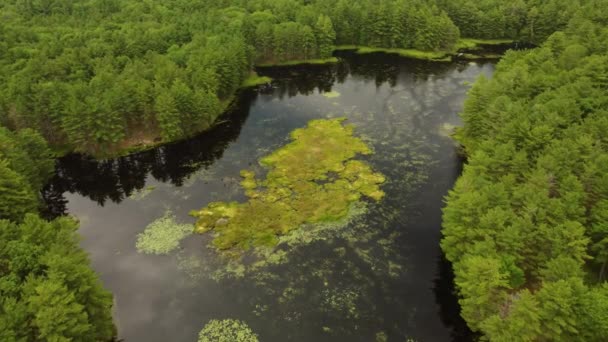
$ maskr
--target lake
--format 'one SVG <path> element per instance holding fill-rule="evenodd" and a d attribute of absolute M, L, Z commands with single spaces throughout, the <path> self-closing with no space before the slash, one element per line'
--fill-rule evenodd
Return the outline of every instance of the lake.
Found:
<path fill-rule="evenodd" d="M 43 191 L 51 215 L 72 214 L 80 220 L 81 245 L 88 253 L 106 288 L 115 295 L 114 318 L 123 341 L 196 341 L 198 333 L 210 319 L 237 319 L 246 323 L 262 342 L 303 341 L 466 341 L 473 337 L 459 316 L 459 307 L 453 293 L 450 267 L 443 259 L 439 245 L 443 199 L 463 167 L 456 144 L 448 135 L 460 121 L 458 115 L 471 83 L 481 74 L 491 78 L 495 62 L 424 62 L 382 54 L 358 55 L 342 51 L 337 65 L 258 69 L 258 73 L 274 77 L 272 84 L 241 92 L 230 109 L 213 129 L 194 138 L 121 158 L 99 161 L 75 153 L 57 161 L 57 174 Z M 262 170 L 258 159 L 289 143 L 289 132 L 305 126 L 311 119 L 344 117 L 355 126 L 354 133 L 374 149 L 372 154 L 358 157 L 388 179 L 381 187 L 386 194 L 382 200 L 365 202 L 366 210 L 342 226 L 315 233 L 299 243 L 281 247 L 282 261 L 245 271 L 230 269 L 209 245 L 211 236 L 194 234 L 181 241 L 179 249 L 167 255 L 141 254 L 135 247 L 138 235 L 152 222 L 170 210 L 181 224 L 197 221 L 187 213 L 215 201 L 246 201 L 239 172 L 244 169 Z"/>

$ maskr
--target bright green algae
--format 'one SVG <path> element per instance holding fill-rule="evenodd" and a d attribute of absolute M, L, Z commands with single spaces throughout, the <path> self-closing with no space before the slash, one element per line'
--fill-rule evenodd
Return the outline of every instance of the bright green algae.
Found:
<path fill-rule="evenodd" d="M 368 163 L 352 159 L 359 155 L 371 154 L 371 149 L 360 139 L 353 135 L 354 126 L 350 125 L 343 125 L 344 118 L 326 120 L 314 120 L 309 122 L 307 127 L 295 130 L 291 134 L 292 142 L 260 160 L 260 164 L 268 169 L 265 179 L 258 179 L 255 173 L 249 170 L 241 171 L 242 180 L 241 185 L 249 199 L 246 203 L 230 202 L 213 202 L 201 210 L 190 213 L 199 219 L 194 230 L 199 233 L 214 231 L 213 245 L 219 250 L 238 252 L 261 246 L 273 247 L 279 243 L 279 237 L 298 229 L 305 229 L 310 225 L 330 223 L 340 221 L 347 217 L 352 206 L 364 197 L 378 201 L 385 195 L 379 186 L 386 180 L 383 175 L 373 171 Z"/>

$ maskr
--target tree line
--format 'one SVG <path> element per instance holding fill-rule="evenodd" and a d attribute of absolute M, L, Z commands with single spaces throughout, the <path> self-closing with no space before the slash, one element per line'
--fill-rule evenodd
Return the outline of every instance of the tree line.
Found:
<path fill-rule="evenodd" d="M 468 159 L 463 174 L 448 196 L 444 215 L 442 248 L 454 267 L 456 285 L 460 294 L 461 314 L 473 330 L 481 332 L 491 341 L 605 341 L 608 336 L 608 148 L 608 15 L 599 8 L 606 8 L 606 0 L 590 1 L 567 25 L 564 30 L 553 34 L 537 49 L 509 53 L 501 60 L 492 79 L 480 78 L 470 92 L 462 114 L 465 126 L 456 133 L 465 148 Z"/>
<path fill-rule="evenodd" d="M 255 64 L 330 57 L 336 45 L 362 45 L 387 48 L 412 48 L 422 50 L 450 51 L 454 49 L 460 36 L 483 38 L 509 38 L 537 42 L 564 26 L 567 18 L 578 9 L 577 1 L 554 0 L 550 1 L 522 0 L 513 3 L 494 0 L 413 0 L 354 1 L 254 0 L 193 1 L 185 0 L 120 1 L 116 0 L 7 0 L 0 7 L 0 124 L 13 130 L 29 128 L 38 132 L 54 147 L 100 155 L 115 152 L 129 146 L 181 139 L 208 128 L 222 112 Z"/>

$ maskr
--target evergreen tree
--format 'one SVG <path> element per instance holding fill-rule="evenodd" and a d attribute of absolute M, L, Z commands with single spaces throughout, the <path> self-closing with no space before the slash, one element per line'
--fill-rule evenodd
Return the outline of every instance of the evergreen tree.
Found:
<path fill-rule="evenodd" d="M 9 168 L 8 162 L 0 158 L 0 219 L 8 219 L 18 221 L 28 212 L 36 212 L 38 205 L 38 197 L 23 177 L 16 172 Z"/>
<path fill-rule="evenodd" d="M 155 104 L 156 120 L 158 121 L 161 132 L 161 135 L 167 142 L 181 137 L 185 134 L 182 129 L 182 125 L 177 106 L 175 100 L 168 91 L 159 91 Z"/>
<path fill-rule="evenodd" d="M 112 298 L 101 286 L 96 276 L 90 268 L 86 254 L 78 248 L 78 240 L 76 236 L 77 223 L 71 219 L 63 217 L 49 223 L 31 214 L 27 214 L 21 224 L 0 220 L 0 282 L 0 330 L 2 341 L 109 341 L 114 335 L 111 313 Z"/>
<path fill-rule="evenodd" d="M 320 15 L 315 26 L 316 38 L 318 47 L 319 57 L 324 58 L 331 57 L 333 50 L 336 36 L 331 19 L 325 15 Z"/>

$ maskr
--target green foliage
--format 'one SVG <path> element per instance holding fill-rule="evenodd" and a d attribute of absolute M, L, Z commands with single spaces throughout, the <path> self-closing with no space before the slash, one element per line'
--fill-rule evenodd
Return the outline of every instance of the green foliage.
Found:
<path fill-rule="evenodd" d="M 539 307 L 538 300 L 528 290 L 524 290 L 513 298 L 509 304 L 509 311 L 507 317 L 502 317 L 497 314 L 491 316 L 483 322 L 483 329 L 489 340 L 498 342 L 521 341 L 536 341 L 541 333 Z"/>
<path fill-rule="evenodd" d="M 112 298 L 100 285 L 97 277 L 89 267 L 88 256 L 79 248 L 76 233 L 77 223 L 68 218 L 61 218 L 49 223 L 34 215 L 39 205 L 39 191 L 54 171 L 54 157 L 43 138 L 31 129 L 24 129 L 14 133 L 0 126 L 0 340 L 5 341 L 109 341 L 114 335 L 111 313 Z"/>
<path fill-rule="evenodd" d="M 315 28 L 317 38 L 319 57 L 322 58 L 326 58 L 330 57 L 333 51 L 333 47 L 335 40 L 336 36 L 331 19 L 327 16 L 321 15 L 316 23 Z"/>
<path fill-rule="evenodd" d="M 322 95 L 327 98 L 330 99 L 336 98 L 340 97 L 341 94 L 339 92 L 335 91 L 330 91 L 328 92 L 324 92 Z"/>
<path fill-rule="evenodd" d="M 356 50 L 357 53 L 361 54 L 376 53 L 380 52 L 384 53 L 397 54 L 403 57 L 419 59 L 423 60 L 440 61 L 452 61 L 451 57 L 445 52 L 425 51 L 414 49 L 385 48 L 360 47 L 356 46 L 342 46 L 341 49 L 351 49 Z"/>
<path fill-rule="evenodd" d="M 448 196 L 444 215 L 442 247 L 448 259 L 453 263 L 463 316 L 473 330 L 483 332 L 491 341 L 601 341 L 606 339 L 605 324 L 596 323 L 605 316 L 600 309 L 606 305 L 604 284 L 606 265 L 608 189 L 608 141 L 605 136 L 608 131 L 608 96 L 606 90 L 608 75 L 608 30 L 605 18 L 586 19 L 575 15 L 565 32 L 556 32 L 538 49 L 510 53 L 500 62 L 492 80 L 481 78 L 471 90 L 462 114 L 464 126 L 455 133 L 469 157 L 462 176 Z M 534 36 L 540 35 L 541 14 L 534 9 L 529 15 L 537 19 Z M 557 14 L 555 25 L 561 26 L 560 18 Z M 558 6 L 552 0 L 547 6 Z M 462 11 L 472 9 L 463 5 Z"/>
<path fill-rule="evenodd" d="M 540 43 L 557 30 L 565 28 L 572 15 L 583 11 L 582 4 L 590 3 L 588 13 L 601 12 L 601 0 L 552 1 L 518 0 L 514 2 L 458 0 L 387 0 L 291 1 L 204 1 L 194 4 L 190 1 L 113 1 L 81 0 L 77 2 L 53 1 L 10 1 L 0 8 L 3 24 L 0 30 L 0 124 L 16 129 L 31 128 L 40 133 L 52 144 L 99 155 L 158 138 L 169 141 L 189 136 L 208 127 L 223 109 L 219 104 L 231 97 L 247 77 L 253 64 L 275 64 L 290 61 L 324 60 L 331 58 L 335 45 L 354 45 L 391 50 L 414 58 L 441 59 L 446 53 L 455 51 L 459 37 L 518 40 Z M 573 45 L 564 56 L 564 63 L 571 63 L 586 52 Z M 442 54 L 432 58 L 429 53 Z"/>
<path fill-rule="evenodd" d="M 242 86 L 244 88 L 255 87 L 259 85 L 263 85 L 268 84 L 272 81 L 272 78 L 265 76 L 260 76 L 258 75 L 254 72 L 247 78 L 243 81 Z"/>
<path fill-rule="evenodd" d="M 159 218 L 148 225 L 142 233 L 138 234 L 136 245 L 137 250 L 142 253 L 151 254 L 168 254 L 179 246 L 180 241 L 192 233 L 193 229 L 193 226 L 188 224 L 177 224 L 175 216 L 169 210 L 160 218 Z"/>
<path fill-rule="evenodd" d="M 264 67 L 286 66 L 307 65 L 326 65 L 338 63 L 339 59 L 335 57 L 328 57 L 330 58 L 319 59 L 321 58 L 307 59 L 301 59 L 303 60 L 295 59 L 286 61 L 274 62 L 264 62 L 256 64 L 257 66 Z"/>
<path fill-rule="evenodd" d="M 9 168 L 7 161 L 0 159 L 0 219 L 10 219 L 16 221 L 20 220 L 27 212 L 36 212 L 38 205 L 38 198 L 30 186 L 21 175 Z"/>
<path fill-rule="evenodd" d="M 22 130 L 16 133 L 0 127 L 0 219 L 8 219 L 19 222 L 26 213 L 37 211 L 39 200 L 38 191 L 53 173 L 54 169 L 54 163 L 53 156 L 44 140 L 40 135 L 29 129 Z"/>
<path fill-rule="evenodd" d="M 90 268 L 88 257 L 79 247 L 76 233 L 77 223 L 69 218 L 61 218 L 51 222 L 45 221 L 29 213 L 20 224 L 0 219 L 0 340 L 5 341 L 109 341 L 114 335 L 111 313 L 112 296 L 102 288 L 97 277 Z"/>
<path fill-rule="evenodd" d="M 166 90 L 161 90 L 157 98 L 155 103 L 156 119 L 160 128 L 162 138 L 168 141 L 178 139 L 184 135 L 181 125 L 179 114 L 175 100 Z"/>
<path fill-rule="evenodd" d="M 4 128 L 0 127 L 0 158 L 7 160 L 10 168 L 24 177 L 25 181 L 34 189 L 40 189 L 52 174 L 54 170 L 54 157 L 43 138 L 37 133 L 29 129 L 22 130 L 18 132 L 14 133 Z"/>
<path fill-rule="evenodd" d="M 198 342 L 257 342 L 259 341 L 256 334 L 250 329 L 246 323 L 238 320 L 228 319 L 222 320 L 212 320 L 208 322 L 199 334 Z"/>
<path fill-rule="evenodd" d="M 535 43 L 541 43 L 545 40 L 554 32 L 564 29 L 571 17 L 581 10 L 581 4 L 594 2 L 592 1 L 574 1 L 554 0 L 546 1 L 520 0 L 507 2 L 490 0 L 477 1 L 463 0 L 441 0 L 440 5 L 460 30 L 464 37 L 488 39 L 513 39 Z"/>
<path fill-rule="evenodd" d="M 259 163 L 269 169 L 265 180 L 256 179 L 255 173 L 246 169 L 241 172 L 243 179 L 241 184 L 250 200 L 245 203 L 232 203 L 217 202 L 211 203 L 200 211 L 190 213 L 199 219 L 196 225 L 196 232 L 204 233 L 212 230 L 216 234 L 212 244 L 219 250 L 246 250 L 253 246 L 274 246 L 279 242 L 279 237 L 306 224 L 316 224 L 339 221 L 348 216 L 350 208 L 364 196 L 380 201 L 384 194 L 379 186 L 385 180 L 383 175 L 374 172 L 367 163 L 352 159 L 358 154 L 370 154 L 372 150 L 361 140 L 353 136 L 353 126 L 342 126 L 343 119 L 312 120 L 306 128 L 294 130 L 291 134 L 293 142 L 261 159 Z"/>
<path fill-rule="evenodd" d="M 11 129 L 0 128 L 0 218 L 13 220 L 0 222 L 0 340 L 108 340 L 112 335 L 108 293 L 103 291 L 74 239 L 74 222 L 64 219 L 49 223 L 32 216 L 24 216 L 38 208 L 39 191 L 53 171 L 52 156 L 45 143 L 100 155 L 143 141 L 182 139 L 210 126 L 250 74 L 253 63 L 335 62 L 331 55 L 335 45 L 369 46 L 366 51 L 389 51 L 416 58 L 440 59 L 457 48 L 459 36 L 498 40 L 519 40 L 544 45 L 535 51 L 509 53 L 492 81 L 481 79 L 471 91 L 462 116 L 466 126 L 456 133 L 471 159 L 450 197 L 445 212 L 443 249 L 454 264 L 465 317 L 473 328 L 496 340 L 604 340 L 607 335 L 606 286 L 592 284 L 605 281 L 608 258 L 608 156 L 606 152 L 608 63 L 605 0 L 550 1 L 442 0 L 234 1 L 117 1 L 81 0 L 77 1 L 5 1 L 0 8 L 0 124 Z M 252 172 L 243 172 L 249 202 L 210 204 L 198 228 L 214 230 L 218 249 L 256 245 L 273 245 L 304 223 L 329 225 L 348 216 L 361 196 L 380 199 L 383 177 L 345 152 L 344 146 L 362 146 L 348 133 L 347 143 L 339 148 L 330 141 L 321 139 L 341 160 L 337 163 L 316 140 L 305 142 L 318 150 L 297 148 L 297 140 L 263 160 L 270 171 L 266 180 L 258 180 Z M 176 247 L 187 230 L 181 224 L 179 229 L 154 229 L 142 235 L 142 244 L 155 253 Z M 172 218 L 166 217 L 156 228 L 176 226 Z M 279 155 L 279 151 L 294 151 L 301 156 Z M 262 219 L 265 230 L 251 225 Z M 321 156 L 326 163 L 308 163 Z M 296 196 L 282 202 L 285 195 Z"/>
<path fill-rule="evenodd" d="M 52 144 L 98 155 L 104 155 L 132 145 L 161 138 L 170 141 L 186 137 L 209 127 L 224 108 L 219 104 L 231 98 L 251 71 L 252 64 L 272 64 L 290 61 L 330 60 L 335 44 L 356 44 L 387 48 L 434 50 L 449 50 L 458 38 L 458 30 L 435 0 L 416 1 L 413 5 L 401 0 L 383 2 L 342 0 L 335 7 L 324 1 L 232 1 L 191 3 L 187 1 L 112 1 L 83 0 L 76 2 L 48 2 L 12 1 L 0 7 L 3 24 L 0 31 L 0 123 L 14 129 L 32 128 Z"/>

